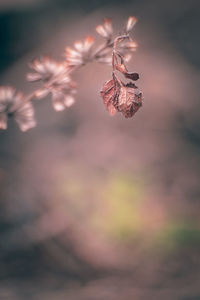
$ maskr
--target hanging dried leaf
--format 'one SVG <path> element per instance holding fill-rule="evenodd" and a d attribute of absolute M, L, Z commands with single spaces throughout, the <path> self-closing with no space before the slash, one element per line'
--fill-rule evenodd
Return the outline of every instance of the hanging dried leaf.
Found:
<path fill-rule="evenodd" d="M 118 99 L 118 110 L 127 118 L 129 118 L 133 116 L 142 105 L 142 93 L 139 92 L 134 84 L 130 83 L 129 84 L 122 86 L 121 85 L 120 93 Z"/>
<path fill-rule="evenodd" d="M 116 103 L 117 105 L 119 95 L 120 93 L 120 86 L 118 82 L 116 80 L 114 76 L 113 79 L 106 82 L 103 88 L 100 93 L 104 101 L 104 103 L 110 115 L 115 115 L 117 111 L 117 110 L 115 107 Z"/>

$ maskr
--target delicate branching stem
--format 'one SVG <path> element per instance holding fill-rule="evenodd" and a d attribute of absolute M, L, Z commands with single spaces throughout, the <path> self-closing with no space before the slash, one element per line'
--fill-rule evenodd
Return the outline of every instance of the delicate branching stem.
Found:
<path fill-rule="evenodd" d="M 83 41 L 78 41 L 74 43 L 74 48 L 68 47 L 66 49 L 66 57 L 65 61 L 58 62 L 48 57 L 43 57 L 35 60 L 29 64 L 33 72 L 27 74 L 27 81 L 39 81 L 43 83 L 42 87 L 25 96 L 21 93 L 17 92 L 13 87 L 0 87 L 0 129 L 7 129 L 7 118 L 11 116 L 15 118 L 21 130 L 25 131 L 35 126 L 36 122 L 34 118 L 34 109 L 31 100 L 45 98 L 49 93 L 52 97 L 53 106 L 55 110 L 60 111 L 70 106 L 74 103 L 74 95 L 77 84 L 71 79 L 71 75 L 80 68 L 91 62 L 96 61 L 100 63 L 108 64 L 112 65 L 113 80 L 118 80 L 122 87 L 123 84 L 117 77 L 115 73 L 116 70 L 122 73 L 127 78 L 133 80 L 137 80 L 139 77 L 137 73 L 129 73 L 124 63 L 126 55 L 126 61 L 138 45 L 130 38 L 129 34 L 137 20 L 133 17 L 129 17 L 126 26 L 124 34 L 114 37 L 111 19 L 105 19 L 103 24 L 96 27 L 96 31 L 105 39 L 104 43 L 95 49 L 94 44 L 94 38 L 88 35 Z M 133 115 L 126 112 L 124 115 L 129 117 Z M 116 106 L 116 111 L 120 111 Z M 118 59 L 120 59 L 120 64 L 118 63 Z"/>
<path fill-rule="evenodd" d="M 127 35 L 122 35 L 118 36 L 114 39 L 113 50 L 114 52 L 116 50 L 117 44 L 119 41 L 122 41 L 126 39 L 130 39 L 130 38 L 129 34 L 125 34 Z"/>

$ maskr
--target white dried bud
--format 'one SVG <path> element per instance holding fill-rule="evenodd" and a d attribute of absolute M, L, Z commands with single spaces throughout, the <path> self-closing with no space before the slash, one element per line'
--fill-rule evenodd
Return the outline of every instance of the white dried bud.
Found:
<path fill-rule="evenodd" d="M 112 57 L 111 56 L 109 57 L 100 57 L 96 60 L 100 63 L 107 64 L 107 65 L 111 65 L 112 63 Z"/>
<path fill-rule="evenodd" d="M 8 118 L 14 118 L 18 125 L 21 130 L 22 131 L 26 131 L 31 128 L 35 127 L 36 123 L 34 116 L 34 110 L 32 105 L 30 101 L 27 100 L 21 92 L 16 92 L 16 91 L 13 87 L 7 86 L 5 87 L 0 87 L 0 129 L 6 129 L 7 127 L 7 122 Z"/>
<path fill-rule="evenodd" d="M 130 16 L 128 19 L 126 26 L 126 31 L 127 33 L 131 31 L 136 23 L 137 21 L 137 20 L 134 16 Z"/>
<path fill-rule="evenodd" d="M 67 65 L 71 67 L 76 66 L 81 66 L 88 58 L 90 54 L 90 51 L 94 42 L 94 38 L 91 36 L 87 36 L 82 43 L 82 41 L 76 41 L 74 44 L 74 48 L 76 49 L 73 49 L 69 47 L 67 47 L 65 53 Z"/>
<path fill-rule="evenodd" d="M 112 35 L 113 32 L 112 23 L 111 19 L 104 19 L 104 23 L 102 25 L 98 25 L 96 28 L 97 33 L 101 35 L 103 37 L 107 39 L 110 39 Z"/>

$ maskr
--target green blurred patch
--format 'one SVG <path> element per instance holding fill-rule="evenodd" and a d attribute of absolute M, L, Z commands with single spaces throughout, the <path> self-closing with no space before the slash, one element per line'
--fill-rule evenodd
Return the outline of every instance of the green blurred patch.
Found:
<path fill-rule="evenodd" d="M 155 241 L 155 245 L 160 246 L 163 250 L 164 251 L 175 251 L 182 247 L 186 248 L 187 247 L 193 247 L 200 246 L 200 228 L 189 223 L 185 222 L 176 223 L 172 221 L 171 223 L 169 222 L 168 226 L 161 231 L 157 236 Z"/>
<path fill-rule="evenodd" d="M 142 222 L 143 218 L 141 211 L 141 208 L 144 203 L 144 193 L 145 189 L 144 184 L 144 178 L 138 178 L 128 173 L 115 173 L 106 177 L 96 176 L 99 174 L 94 174 L 94 176 L 87 176 L 77 170 L 74 173 L 74 167 L 69 171 L 69 165 L 68 168 L 68 172 L 62 170 L 57 178 L 58 178 L 58 184 L 56 192 L 57 198 L 61 199 L 61 205 L 71 216 L 89 226 L 93 230 L 98 232 L 109 238 L 122 242 L 131 241 L 141 235 Z"/>
<path fill-rule="evenodd" d="M 80 219 L 84 217 L 89 203 L 85 199 L 88 193 L 88 189 L 89 187 L 87 181 L 85 182 L 81 177 L 77 169 L 76 165 L 68 165 L 66 169 L 63 167 L 58 168 L 56 177 L 57 181 L 56 189 L 54 190 L 57 204 L 61 206 L 64 213 L 65 210 L 67 215 L 70 214 L 71 217 L 75 219 Z"/>
<path fill-rule="evenodd" d="M 130 175 L 126 174 L 118 174 L 109 178 L 107 184 L 104 188 L 102 194 L 103 201 L 102 214 L 96 216 L 95 223 L 104 233 L 112 238 L 120 240 L 128 240 L 138 235 L 140 230 L 141 224 L 141 220 L 140 209 L 143 198 L 143 187 L 141 183 L 138 179 L 134 178 Z"/>

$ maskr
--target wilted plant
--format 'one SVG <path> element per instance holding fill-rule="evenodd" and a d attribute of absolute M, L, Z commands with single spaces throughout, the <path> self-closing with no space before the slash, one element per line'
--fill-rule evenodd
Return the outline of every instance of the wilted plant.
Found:
<path fill-rule="evenodd" d="M 50 94 L 52 99 L 53 108 L 57 111 L 61 111 L 75 103 L 74 96 L 76 92 L 76 83 L 71 79 L 71 75 L 74 71 L 90 62 L 96 60 L 97 62 L 107 64 L 112 66 L 112 79 L 106 82 L 100 93 L 103 99 L 105 105 L 111 116 L 120 111 L 126 118 L 132 117 L 137 110 L 142 106 L 142 94 L 133 82 L 139 79 L 138 73 L 134 73 L 128 72 L 125 63 L 129 61 L 133 52 L 137 49 L 137 44 L 130 36 L 131 31 L 137 21 L 135 17 L 129 17 L 123 34 L 113 37 L 113 29 L 111 19 L 105 19 L 103 24 L 96 27 L 96 31 L 104 38 L 104 43 L 99 46 L 95 47 L 95 42 L 93 36 L 88 36 L 82 41 L 75 41 L 74 48 L 66 47 L 65 52 L 65 60 L 60 62 L 56 61 L 49 57 L 44 56 L 38 59 L 33 60 L 29 65 L 33 72 L 27 74 L 27 80 L 33 82 L 40 81 L 43 86 L 25 97 L 21 92 L 16 92 L 15 88 L 8 86 L 4 86 L 0 87 L 0 129 L 7 129 L 7 120 L 12 117 L 16 120 L 20 129 L 25 131 L 36 126 L 34 114 L 34 109 L 31 101 L 37 99 L 42 99 Z M 126 78 L 132 81 L 126 84 L 120 80 L 117 75 L 117 71 L 122 74 Z"/>

